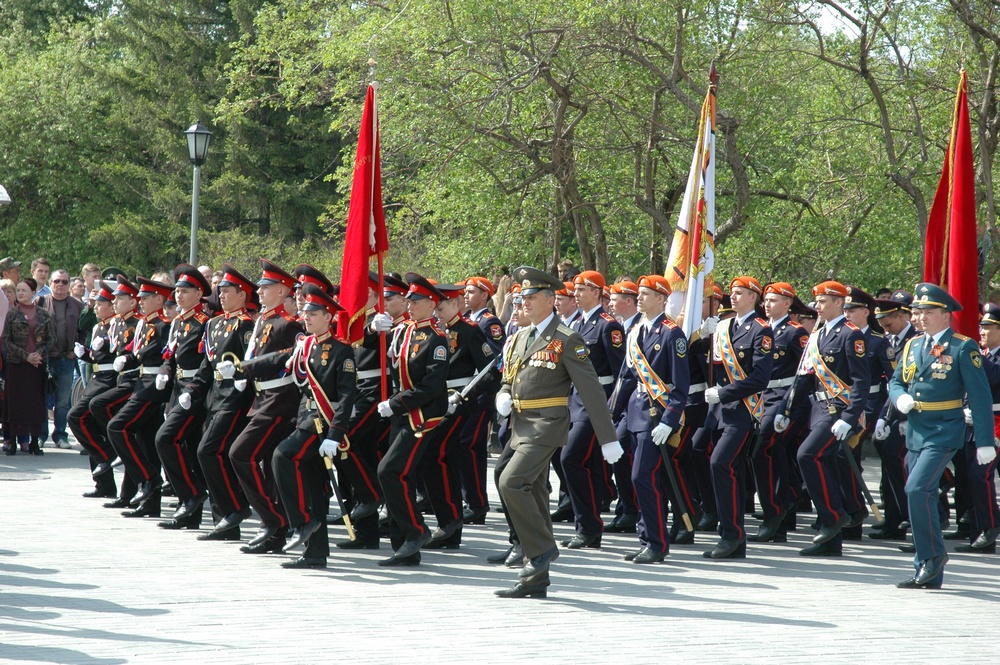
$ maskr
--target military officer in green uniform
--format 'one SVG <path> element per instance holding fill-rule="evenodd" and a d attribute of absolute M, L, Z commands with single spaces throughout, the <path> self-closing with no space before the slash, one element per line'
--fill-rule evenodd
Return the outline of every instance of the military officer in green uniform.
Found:
<path fill-rule="evenodd" d="M 503 417 L 510 415 L 512 458 L 500 475 L 498 485 L 511 522 L 523 548 L 525 564 L 514 587 L 494 592 L 501 597 L 546 597 L 549 565 L 558 555 L 549 512 L 549 493 L 546 482 L 550 458 L 567 440 L 569 424 L 568 398 L 571 387 L 575 387 L 590 417 L 605 460 L 612 464 L 623 454 L 610 414 L 604 389 L 589 359 L 587 345 L 581 336 L 559 321 L 553 310 L 555 291 L 563 286 L 556 277 L 531 267 L 520 267 L 512 273 L 522 288 L 522 306 L 532 325 L 518 331 L 513 339 L 509 362 L 505 366 L 502 387 L 496 398 L 497 412 Z"/>
<path fill-rule="evenodd" d="M 996 455 L 992 416 L 992 397 L 979 348 L 976 342 L 953 331 L 950 326 L 951 313 L 962 309 L 961 304 L 943 289 L 931 283 L 917 284 L 912 309 L 923 335 L 911 338 L 905 346 L 889 387 L 890 398 L 902 414 L 908 414 L 906 439 L 908 476 L 905 487 L 915 552 L 913 577 L 896 585 L 901 588 L 941 588 L 944 566 L 948 559 L 942 534 L 938 509 L 938 490 L 941 477 L 947 463 L 964 444 L 965 434 L 963 398 L 969 403 L 979 465 L 989 464 Z"/>

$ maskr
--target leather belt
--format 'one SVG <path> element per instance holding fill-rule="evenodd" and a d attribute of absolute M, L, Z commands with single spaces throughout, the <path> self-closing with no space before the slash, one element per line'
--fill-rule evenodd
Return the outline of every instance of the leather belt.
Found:
<path fill-rule="evenodd" d="M 786 387 L 791 386 L 794 382 L 795 377 L 786 377 L 788 378 L 770 380 L 767 385 L 767 389 L 774 389 Z"/>
<path fill-rule="evenodd" d="M 1000 404 L 993 404 L 992 407 L 992 411 L 995 412 L 1000 412 Z"/>
<path fill-rule="evenodd" d="M 527 400 L 513 399 L 513 408 L 519 412 L 530 409 L 538 409 L 554 407 L 566 407 L 568 404 L 568 397 L 557 397 L 555 398 L 531 399 Z"/>
<path fill-rule="evenodd" d="M 306 398 L 306 410 L 312 410 L 317 408 L 316 401 L 311 397 Z M 340 408 L 339 402 L 335 402 L 331 404 L 331 408 L 335 411 Z"/>
<path fill-rule="evenodd" d="M 607 385 L 611 384 L 615 382 L 615 376 L 599 376 L 598 378 L 601 385 Z"/>
<path fill-rule="evenodd" d="M 470 377 L 465 377 L 453 379 L 447 381 L 447 389 L 463 387 L 467 385 L 472 381 L 473 377 L 469 376 Z"/>
<path fill-rule="evenodd" d="M 177 368 L 176 373 L 176 379 L 187 379 L 194 378 L 198 372 L 198 368 L 192 369 L 185 369 Z"/>
<path fill-rule="evenodd" d="M 293 382 L 293 378 L 290 374 L 281 378 L 264 381 L 260 381 L 258 380 L 254 382 L 255 389 L 259 392 L 267 390 L 273 389 L 292 384 Z"/>
<path fill-rule="evenodd" d="M 636 388 L 636 392 L 639 394 L 644 395 L 648 394 L 645 384 L 639 383 Z M 668 393 L 674 389 L 673 384 L 666 384 L 666 390 Z"/>
<path fill-rule="evenodd" d="M 869 394 L 878 394 L 881 390 L 881 384 L 875 384 L 877 385 L 872 385 L 869 390 Z"/>
<path fill-rule="evenodd" d="M 162 366 L 163 365 L 151 366 L 146 365 L 142 365 L 138 367 L 139 377 L 152 374 L 157 374 Z"/>
<path fill-rule="evenodd" d="M 915 401 L 914 406 L 914 410 L 919 411 L 943 411 L 957 409 L 961 409 L 963 406 L 963 401 L 959 399 L 952 400 L 931 402 L 923 401 Z"/>
<path fill-rule="evenodd" d="M 707 382 L 700 382 L 702 383 L 693 384 L 689 386 L 689 395 L 692 395 L 703 392 L 707 389 Z"/>
<path fill-rule="evenodd" d="M 376 369 L 372 370 L 365 370 L 357 372 L 357 380 L 365 380 L 375 378 L 379 378 L 384 375 L 381 369 Z"/>
<path fill-rule="evenodd" d="M 106 363 L 102 364 L 94 363 L 92 366 L 95 373 L 99 372 L 110 371 L 115 371 L 113 363 Z"/>

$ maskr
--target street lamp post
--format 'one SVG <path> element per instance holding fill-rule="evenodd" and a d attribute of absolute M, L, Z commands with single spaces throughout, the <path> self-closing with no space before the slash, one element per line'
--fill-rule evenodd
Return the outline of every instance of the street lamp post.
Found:
<path fill-rule="evenodd" d="M 193 185 L 189 261 L 191 265 L 197 266 L 198 244 L 199 208 L 200 182 L 201 178 L 200 169 L 201 165 L 205 163 L 212 134 L 208 128 L 197 122 L 185 131 L 187 138 L 189 154 L 189 158 L 194 167 L 193 172 Z"/>

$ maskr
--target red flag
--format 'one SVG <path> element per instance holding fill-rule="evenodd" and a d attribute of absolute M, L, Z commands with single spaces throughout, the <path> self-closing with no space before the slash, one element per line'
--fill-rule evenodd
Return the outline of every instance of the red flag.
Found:
<path fill-rule="evenodd" d="M 360 129 L 345 238 L 339 301 L 346 311 L 338 313 L 338 332 L 344 341 L 356 346 L 364 339 L 365 312 L 368 300 L 370 263 L 373 256 L 378 258 L 378 273 L 382 275 L 382 258 L 389 247 L 382 203 L 380 152 L 376 98 L 376 84 L 368 87 Z"/>
<path fill-rule="evenodd" d="M 978 341 L 979 335 L 977 236 L 974 163 L 967 95 L 967 73 L 962 69 L 954 110 L 951 136 L 940 180 L 929 217 L 925 245 L 923 281 L 940 285 L 959 301 L 963 309 L 953 315 L 953 329 Z"/>

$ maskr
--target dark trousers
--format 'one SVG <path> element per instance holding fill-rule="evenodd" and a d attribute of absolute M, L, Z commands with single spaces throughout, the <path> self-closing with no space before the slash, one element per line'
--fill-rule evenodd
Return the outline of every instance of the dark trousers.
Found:
<path fill-rule="evenodd" d="M 636 495 L 639 508 L 638 530 L 640 545 L 663 553 L 669 550 L 669 539 L 666 516 L 667 500 L 670 491 L 665 469 L 663 456 L 659 447 L 653 442 L 649 431 L 633 433 L 635 441 L 634 458 L 631 479 Z"/>
<path fill-rule="evenodd" d="M 719 522 L 719 534 L 723 540 L 745 540 L 744 522 L 744 512 L 746 493 L 746 465 L 743 453 L 750 440 L 753 430 L 732 426 L 728 426 L 721 430 L 714 444 L 710 461 L 715 500 Z"/>
<path fill-rule="evenodd" d="M 102 454 L 112 460 L 117 454 L 107 435 L 109 423 L 129 399 L 132 393 L 132 386 L 115 386 L 94 397 L 90 402 L 89 409 L 91 420 L 87 422 L 87 426 L 102 433 L 103 439 L 95 435 L 95 441 L 98 445 L 106 442 L 106 446 L 102 445 Z"/>
<path fill-rule="evenodd" d="M 192 499 L 206 491 L 205 483 L 197 459 L 197 446 L 201 438 L 205 415 L 204 409 L 199 407 L 186 410 L 175 405 L 165 416 L 164 421 L 156 433 L 155 444 L 165 476 L 175 490 L 178 500 L 182 502 Z"/>
<path fill-rule="evenodd" d="M 826 406 L 816 404 L 810 432 L 799 448 L 797 461 L 808 492 L 815 506 L 818 518 L 823 525 L 831 526 L 845 516 L 839 457 L 843 445 L 835 439 L 830 429 L 831 425 L 839 418 L 839 414 L 823 414 L 823 417 L 816 417 L 815 412 L 821 408 L 825 412 Z M 842 538 L 839 534 L 830 542 L 836 545 L 842 544 Z"/>
<path fill-rule="evenodd" d="M 461 446 L 461 434 L 468 417 L 461 415 L 451 415 L 426 435 L 426 449 L 418 466 L 439 527 L 444 528 L 456 522 L 462 522 L 461 474 L 459 461 Z"/>
<path fill-rule="evenodd" d="M 714 443 L 713 428 L 700 427 L 691 434 L 691 454 L 685 460 L 685 464 L 688 470 L 688 477 L 691 478 L 699 498 L 699 508 L 702 513 L 717 514 L 717 510 L 711 472 L 711 456 L 714 449 Z"/>
<path fill-rule="evenodd" d="M 68 426 L 81 446 L 88 453 L 92 472 L 98 464 L 110 461 L 114 455 L 113 448 L 107 438 L 105 428 L 100 427 L 91 410 L 91 400 L 113 387 L 110 382 L 92 379 L 76 404 L 70 409 L 67 419 Z M 118 493 L 113 473 L 105 473 L 95 479 L 97 489 L 108 494 Z"/>
<path fill-rule="evenodd" d="M 401 417 L 395 416 L 393 426 L 393 438 L 391 444 L 379 463 L 377 472 L 389 516 L 390 534 L 394 549 L 404 541 L 417 539 L 423 535 L 427 529 L 420 511 L 416 507 L 416 492 L 415 475 L 420 464 L 427 444 L 427 434 L 418 438 L 407 424 L 403 424 Z"/>
<path fill-rule="evenodd" d="M 285 510 L 281 507 L 273 476 L 271 460 L 278 445 L 289 436 L 295 428 L 297 400 L 293 400 L 290 409 L 286 408 L 281 412 L 256 412 L 236 439 L 229 451 L 229 458 L 247 500 L 257 512 L 260 517 L 262 525 L 270 527 L 281 527 L 286 525 Z"/>
<path fill-rule="evenodd" d="M 219 522 L 223 517 L 241 510 L 247 503 L 229 457 L 229 452 L 233 443 L 247 422 L 247 409 L 224 409 L 210 413 L 197 449 L 197 456 L 210 497 L 215 524 Z"/>
<path fill-rule="evenodd" d="M 680 431 L 677 448 L 667 445 L 666 449 L 672 465 L 677 482 L 679 495 L 675 495 L 674 491 L 671 489 L 668 495 L 672 499 L 674 521 L 676 525 L 683 526 L 682 517 L 684 510 L 690 515 L 696 515 L 699 510 L 699 500 L 698 489 L 693 479 L 691 472 L 692 465 L 688 461 L 693 452 L 693 439 L 696 432 L 695 428 L 682 427 Z"/>
<path fill-rule="evenodd" d="M 462 494 L 467 505 L 472 511 L 480 511 L 488 508 L 487 487 L 487 474 L 488 444 L 493 413 L 491 409 L 480 409 L 469 415 L 465 416 L 459 444 L 458 457 L 462 488 Z"/>
<path fill-rule="evenodd" d="M 880 454 L 881 459 L 884 513 L 885 525 L 886 530 L 890 531 L 898 529 L 901 522 L 907 520 L 909 515 L 905 487 L 907 476 L 906 466 L 905 462 L 907 453 L 905 435 L 900 433 L 898 423 L 889 424 L 890 431 L 889 436 L 882 442 Z"/>
<path fill-rule="evenodd" d="M 635 435 L 627 429 L 624 417 L 616 428 L 620 444 L 624 452 L 619 460 L 611 466 L 618 491 L 618 500 L 615 511 L 616 518 L 622 516 L 638 516 L 639 510 L 636 495 L 631 477 L 634 463 L 635 445 Z"/>
<path fill-rule="evenodd" d="M 288 525 L 292 528 L 300 527 L 310 520 L 320 520 L 320 529 L 311 537 L 304 553 L 306 557 L 326 557 L 329 553 L 329 539 L 327 519 L 330 495 L 326 467 L 319 454 L 320 439 L 317 433 L 295 429 L 275 447 L 270 464 L 281 503 L 286 513 Z"/>
<path fill-rule="evenodd" d="M 989 465 L 979 465 L 977 458 L 975 443 L 972 439 L 966 442 L 964 449 L 967 465 L 970 496 L 974 514 L 972 540 L 980 532 L 1000 526 L 1000 508 L 997 504 L 997 499 L 995 479 L 1000 458 L 995 458 Z"/>
<path fill-rule="evenodd" d="M 161 464 L 155 448 L 155 435 L 163 421 L 163 403 L 137 398 L 134 394 L 122 407 L 108 424 L 108 437 L 119 456 L 123 460 L 126 473 L 138 484 L 160 477 Z"/>
<path fill-rule="evenodd" d="M 377 468 L 381 450 L 389 436 L 389 422 L 377 414 L 377 403 L 373 402 L 365 411 L 356 414 L 349 425 L 348 436 L 350 447 L 344 460 L 339 454 L 335 459 L 339 476 L 346 481 L 341 489 L 348 491 L 356 501 L 368 503 L 381 501 L 381 490 L 378 483 Z"/>
<path fill-rule="evenodd" d="M 600 517 L 600 509 L 604 492 L 603 485 L 603 459 L 598 447 L 595 433 L 589 420 L 571 423 L 566 444 L 561 451 L 560 456 L 566 487 L 572 503 L 576 521 L 577 532 L 589 536 L 602 532 L 604 525 Z"/>
<path fill-rule="evenodd" d="M 858 434 L 858 443 L 853 449 L 840 443 L 840 450 L 838 454 L 838 459 L 840 466 L 840 475 L 842 482 L 844 494 L 844 506 L 846 511 L 851 514 L 859 512 L 867 512 L 867 504 L 863 494 L 861 484 L 854 472 L 847 457 L 848 453 L 852 455 L 857 463 L 859 469 L 862 469 L 862 442 L 869 436 L 874 426 L 874 419 L 870 419 L 865 429 Z"/>
<path fill-rule="evenodd" d="M 791 475 L 789 469 L 789 458 L 785 449 L 785 432 L 779 433 L 774 430 L 774 414 L 767 414 L 762 420 L 758 435 L 760 443 L 752 462 L 757 493 L 765 519 L 776 516 L 788 508 L 793 500 L 790 489 Z M 751 445 L 757 447 L 758 441 L 752 441 Z"/>

